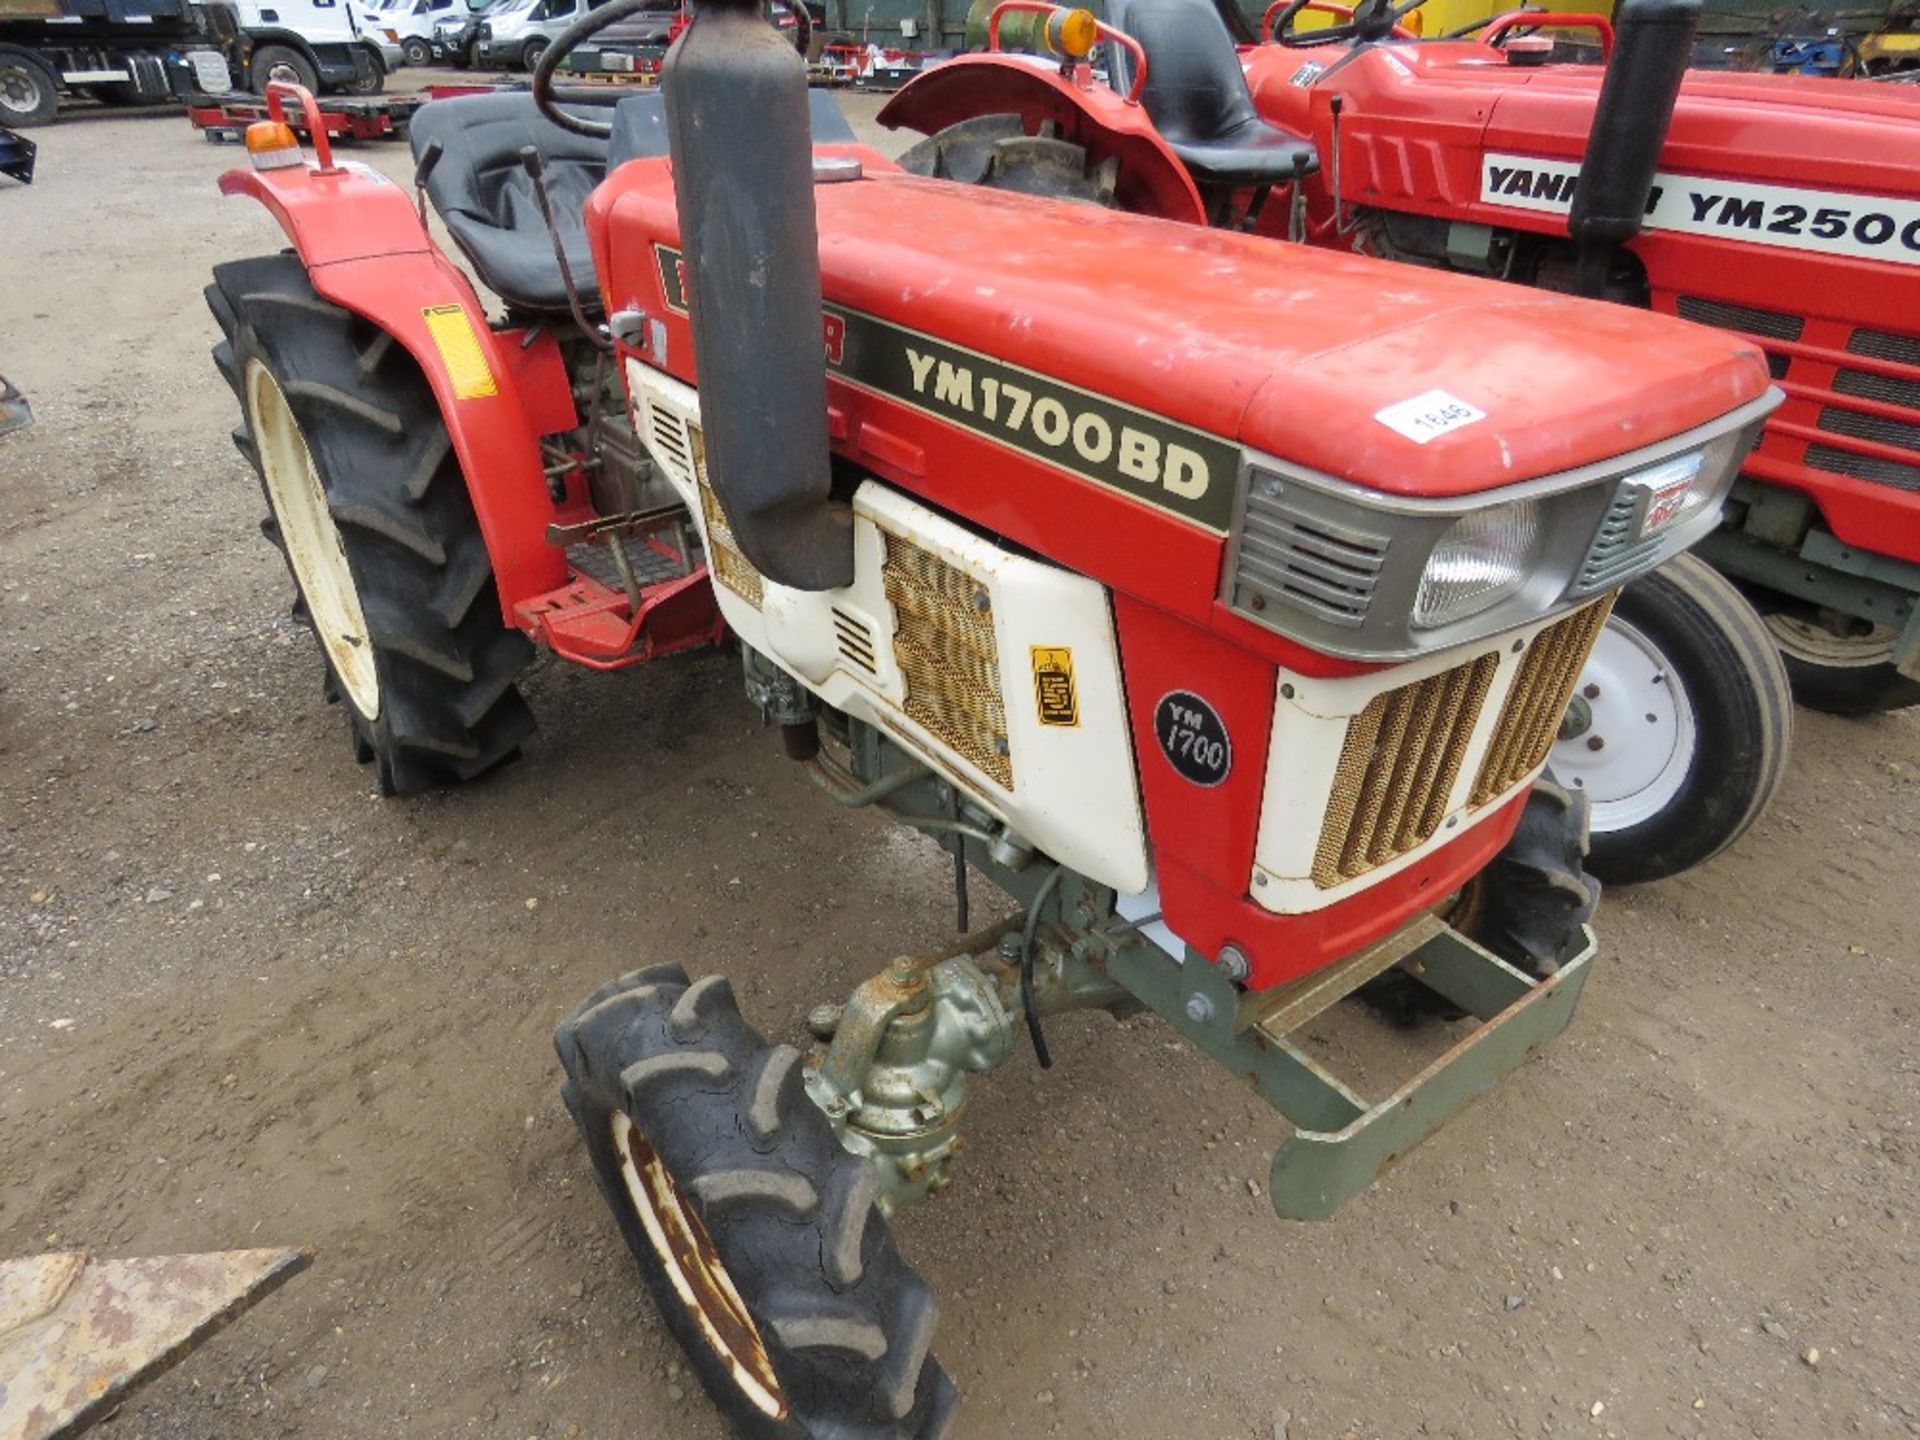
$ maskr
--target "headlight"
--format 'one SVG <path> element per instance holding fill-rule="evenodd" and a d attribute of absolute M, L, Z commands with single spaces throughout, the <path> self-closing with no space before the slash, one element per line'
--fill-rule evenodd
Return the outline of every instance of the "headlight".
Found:
<path fill-rule="evenodd" d="M 1541 543 L 1541 508 L 1536 501 L 1525 500 L 1466 514 L 1447 529 L 1430 554 L 1417 589 L 1412 618 L 1415 627 L 1429 629 L 1457 621 L 1484 610 L 1518 589 L 1526 580 Z"/>
<path fill-rule="evenodd" d="M 1625 454 L 1487 491 L 1424 498 L 1385 492 L 1295 466 L 1275 455 L 1253 454 L 1241 469 L 1221 595 L 1241 617 L 1330 655 L 1375 662 L 1403 659 L 1483 638 L 1618 588 L 1701 538 L 1712 526 L 1743 458 L 1780 395 L 1769 395 L 1705 425 Z"/>

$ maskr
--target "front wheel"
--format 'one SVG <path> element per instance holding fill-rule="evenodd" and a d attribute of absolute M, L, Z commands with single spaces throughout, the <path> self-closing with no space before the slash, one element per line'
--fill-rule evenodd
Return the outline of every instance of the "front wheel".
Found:
<path fill-rule="evenodd" d="M 21 129 L 49 123 L 56 117 L 58 109 L 58 83 L 51 70 L 34 58 L 22 53 L 0 52 L 0 123 Z"/>
<path fill-rule="evenodd" d="M 900 1259 L 875 1201 L 879 1182 L 871 1163 L 845 1151 L 803 1089 L 801 1055 L 789 1046 L 771 1047 L 742 1019 L 726 980 L 713 975 L 694 983 L 676 966 L 634 972 L 592 994 L 559 1028 L 554 1041 L 567 1077 L 561 1095 L 581 1131 L 603 1193 L 657 1305 L 711 1397 L 742 1435 L 758 1440 L 859 1436 L 866 1440 L 933 1440 L 945 1434 L 957 1406 L 953 1385 L 928 1353 L 938 1313 L 933 1293 Z"/>
<path fill-rule="evenodd" d="M 528 41 L 523 50 L 521 58 L 523 67 L 526 71 L 531 72 L 536 69 L 542 56 L 547 48 L 549 42 L 545 38 Z"/>
<path fill-rule="evenodd" d="M 1561 783 L 1584 794 L 1593 807 L 1590 870 L 1607 883 L 1640 883 L 1668 877 L 1709 860 L 1744 834 L 1769 803 L 1784 774 L 1792 731 L 1791 697 L 1785 671 L 1763 621 L 1729 583 L 1698 558 L 1685 554 L 1625 588 L 1582 674 L 1549 764 Z"/>
<path fill-rule="evenodd" d="M 1891 661 L 1896 634 L 1892 627 L 1850 623 L 1843 619 L 1829 626 L 1821 617 L 1776 610 L 1766 616 L 1766 624 L 1779 649 L 1796 699 L 1810 708 L 1835 715 L 1858 716 L 1920 705 L 1920 683 L 1900 673 Z"/>
<path fill-rule="evenodd" d="M 255 94 L 264 94 L 269 83 L 276 81 L 300 85 L 311 93 L 318 94 L 319 80 L 317 68 L 303 53 L 289 46 L 267 45 L 255 51 L 249 65 L 249 83 Z"/>
<path fill-rule="evenodd" d="M 403 43 L 403 56 L 409 66 L 422 67 L 432 63 L 432 47 L 425 39 L 410 38 Z"/>

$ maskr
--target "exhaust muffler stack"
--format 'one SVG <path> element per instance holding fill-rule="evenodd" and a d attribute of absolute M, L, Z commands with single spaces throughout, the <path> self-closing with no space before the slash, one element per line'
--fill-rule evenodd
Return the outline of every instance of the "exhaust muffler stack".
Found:
<path fill-rule="evenodd" d="M 1619 248 L 1639 233 L 1702 11 L 1702 0 L 1622 0 L 1615 12 L 1616 42 L 1604 80 L 1569 217 L 1569 230 L 1579 249 L 1579 294 L 1604 299 L 1612 262 Z"/>
<path fill-rule="evenodd" d="M 803 59 L 763 17 L 758 0 L 698 0 L 694 21 L 665 60 L 662 82 L 688 289 L 709 479 L 742 553 L 772 582 L 811 592 L 840 587 L 853 580 L 853 535 L 850 510 L 831 502 L 820 277 L 806 74 Z"/>

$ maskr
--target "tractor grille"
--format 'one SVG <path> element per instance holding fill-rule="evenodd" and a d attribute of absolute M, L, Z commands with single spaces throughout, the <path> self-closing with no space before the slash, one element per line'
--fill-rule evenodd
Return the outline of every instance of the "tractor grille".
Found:
<path fill-rule="evenodd" d="M 1678 313 L 1682 318 L 1720 328 L 1745 332 L 1753 336 L 1797 342 L 1804 332 L 1805 322 L 1802 316 L 1692 296 L 1680 296 L 1677 303 Z"/>
<path fill-rule="evenodd" d="M 1426 842 L 1439 826 L 1499 661 L 1491 652 L 1452 669 L 1377 696 L 1350 723 L 1336 771 L 1332 796 L 1311 871 L 1314 883 L 1325 890 L 1364 873 Z"/>
<path fill-rule="evenodd" d="M 904 710 L 908 716 L 1004 788 L 1013 789 L 1013 774 L 990 597 L 985 587 L 964 572 L 895 533 L 883 531 L 886 555 L 882 573 L 885 594 L 894 614 L 893 649 L 904 687 Z M 848 637 L 841 633 L 842 654 L 847 654 Z"/>
<path fill-rule="evenodd" d="M 1903 377 L 1855 368 L 1840 368 L 1829 382 L 1823 369 L 1816 383 L 1838 394 L 1899 408 L 1909 413 L 1903 418 L 1870 413 L 1834 403 L 1821 408 L 1816 428 L 1835 439 L 1832 443 L 1811 442 L 1805 450 L 1804 463 L 1812 468 L 1909 492 L 1920 492 L 1920 337 L 1860 327 L 1851 333 L 1845 344 L 1847 353 L 1903 367 L 1912 373 Z M 1683 295 L 1677 305 L 1682 317 L 1736 331 L 1761 341 L 1799 342 L 1803 337 L 1805 320 L 1797 315 Z M 1786 380 L 1796 365 L 1805 365 L 1788 351 L 1767 346 L 1769 368 L 1775 380 Z M 1846 441 L 1863 441 L 1914 453 L 1913 461 L 1863 452 Z"/>
<path fill-rule="evenodd" d="M 1563 719 L 1576 682 L 1612 608 L 1610 595 L 1559 621 L 1536 636 L 1515 677 L 1468 801 L 1476 807 L 1494 799 L 1544 761 Z"/>
<path fill-rule="evenodd" d="M 1912 378 L 1847 368 L 1837 371 L 1831 386 L 1837 393 L 1902 408 L 1911 418 L 1897 418 L 1830 404 L 1821 410 L 1819 429 L 1835 436 L 1864 440 L 1915 453 L 1913 462 L 1862 453 L 1843 444 L 1814 444 L 1807 447 L 1806 464 L 1821 469 L 1909 492 L 1920 492 L 1920 338 L 1863 328 L 1855 330 L 1846 344 L 1849 353 L 1912 368 Z"/>
<path fill-rule="evenodd" d="M 687 436 L 701 504 L 712 571 L 718 581 L 755 608 L 762 607 L 763 583 L 761 575 L 738 548 L 729 524 L 709 481 L 705 460 L 703 435 L 697 427 L 687 427 Z"/>

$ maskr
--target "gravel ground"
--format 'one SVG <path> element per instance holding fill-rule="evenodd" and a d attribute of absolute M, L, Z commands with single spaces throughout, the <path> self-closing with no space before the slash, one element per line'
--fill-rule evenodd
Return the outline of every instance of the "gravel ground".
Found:
<path fill-rule="evenodd" d="M 281 245 L 265 212 L 213 189 L 238 152 L 204 144 L 177 115 L 86 114 L 41 131 L 40 182 L 0 186 L 0 367 L 31 396 L 39 423 L 0 443 L 0 1255 L 69 1245 L 130 1254 L 270 1244 L 314 1245 L 314 1269 L 122 1410 L 107 1434 L 152 1440 L 419 1435 L 717 1437 L 723 1432 L 639 1291 L 558 1100 L 549 1030 L 578 997 L 620 970 L 669 960 L 733 975 L 747 1011 L 772 1036 L 797 1041 L 806 1007 L 947 932 L 947 869 L 929 844 L 827 809 L 749 719 L 731 662 L 715 656 L 609 677 L 545 663 L 528 688 L 543 727 L 520 764 L 460 794 L 384 803 L 350 758 L 279 562 L 255 532 L 260 498 L 227 441 L 235 407 L 206 358 L 216 330 L 198 295 L 213 263 Z M 1675 882 L 1610 894 L 1601 916 L 1607 955 L 1570 1034 L 1330 1223 L 1283 1225 L 1252 1190 L 1285 1127 L 1155 1022 L 1055 1021 L 1056 1069 L 1042 1075 L 1024 1055 L 981 1086 L 961 1184 L 899 1225 L 903 1248 L 944 1296 L 940 1353 L 970 1400 L 961 1437 L 1827 1436 L 1920 1434 L 1916 952 L 1907 894 L 1920 848 L 1920 712 L 1854 723 L 1805 714 L 1780 803 L 1734 852 Z M 402 178 L 403 146 L 355 151 Z"/>

